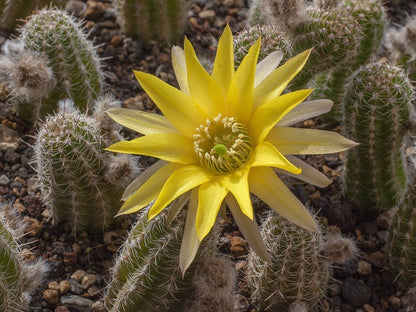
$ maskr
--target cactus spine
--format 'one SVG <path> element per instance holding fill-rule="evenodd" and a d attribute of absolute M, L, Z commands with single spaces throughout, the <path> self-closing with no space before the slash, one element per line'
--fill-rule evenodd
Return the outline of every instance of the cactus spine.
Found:
<path fill-rule="evenodd" d="M 153 40 L 165 45 L 169 45 L 182 37 L 186 26 L 188 7 L 187 0 L 115 0 L 115 4 L 117 9 L 119 22 L 124 32 L 129 36 L 136 37 L 145 42 Z"/>
<path fill-rule="evenodd" d="M 26 311 L 30 298 L 30 293 L 36 289 L 41 282 L 46 269 L 45 265 L 41 262 L 30 264 L 25 263 L 23 259 L 21 248 L 16 240 L 17 235 L 16 231 L 12 230 L 9 226 L 3 215 L 0 218 L 0 310 L 7 312 Z"/>
<path fill-rule="evenodd" d="M 20 20 L 26 17 L 31 14 L 33 10 L 44 7 L 52 3 L 57 6 L 65 3 L 65 1 L 59 0 L 51 1 L 53 0 L 0 0 L 0 28 L 5 30 L 10 31 L 14 30 L 18 24 Z"/>
<path fill-rule="evenodd" d="M 84 230 L 101 231 L 112 223 L 120 205 L 120 200 L 126 175 L 133 166 L 125 156 L 110 156 L 103 150 L 109 143 L 105 136 L 100 133 L 100 129 L 94 119 L 82 114 L 77 111 L 71 112 L 61 112 L 49 117 L 41 126 L 36 138 L 34 149 L 39 183 L 45 202 L 51 206 L 53 214 L 56 220 L 70 223 L 73 227 L 73 231 Z"/>
<path fill-rule="evenodd" d="M 348 152 L 345 174 L 345 189 L 347 196 L 365 210 L 370 211 L 376 208 L 382 211 L 392 208 L 402 193 L 406 180 L 404 169 L 403 148 L 403 140 L 408 126 L 412 100 L 414 99 L 414 92 L 411 84 L 403 70 L 383 62 L 364 65 L 350 77 L 347 83 L 344 98 L 344 123 L 345 131 L 351 139 L 361 144 L 354 149 Z"/>
<path fill-rule="evenodd" d="M 112 280 L 109 285 L 104 299 L 106 307 L 109 312 L 171 311 L 183 311 L 183 299 L 188 298 L 194 293 L 195 287 L 192 282 L 192 273 L 196 267 L 205 256 L 210 254 L 212 249 L 212 239 L 204 240 L 193 263 L 182 279 L 179 267 L 179 254 L 185 225 L 186 215 L 185 211 L 181 211 L 170 225 L 166 224 L 166 214 L 159 215 L 147 222 L 147 213 L 142 213 L 131 231 L 117 260 L 112 273 Z"/>
<path fill-rule="evenodd" d="M 264 262 L 253 252 L 249 252 L 247 273 L 248 283 L 253 292 L 253 296 L 257 299 L 260 308 L 272 311 L 287 311 L 293 303 L 305 302 L 311 310 L 323 300 L 329 277 L 329 264 L 321 254 L 323 242 L 322 234 L 305 230 L 293 224 L 273 212 L 268 214 L 261 228 L 261 232 L 271 259 L 271 262 Z"/>
<path fill-rule="evenodd" d="M 57 9 L 43 9 L 32 16 L 29 20 L 20 30 L 19 40 L 25 52 L 21 54 L 24 58 L 25 53 L 31 53 L 45 60 L 45 66 L 49 67 L 53 74 L 55 87 L 46 94 L 41 94 L 36 98 L 24 98 L 19 101 L 18 111 L 22 118 L 34 120 L 56 110 L 58 101 L 69 98 L 73 100 L 75 104 L 82 112 L 86 112 L 93 102 L 101 92 L 103 75 L 100 70 L 99 59 L 95 50 L 82 31 L 79 23 L 75 22 L 72 17 Z M 20 74 L 23 77 L 32 77 L 30 72 Z"/>

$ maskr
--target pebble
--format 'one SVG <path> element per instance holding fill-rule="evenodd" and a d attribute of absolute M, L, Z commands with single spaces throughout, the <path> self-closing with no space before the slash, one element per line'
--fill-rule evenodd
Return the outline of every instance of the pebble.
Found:
<path fill-rule="evenodd" d="M 371 289 L 365 284 L 361 281 L 350 277 L 348 277 L 343 283 L 341 287 L 341 295 L 347 303 L 355 307 L 361 307 L 370 300 L 371 296 Z"/>
<path fill-rule="evenodd" d="M 105 10 L 105 7 L 103 3 L 96 1 L 87 1 L 88 5 L 88 7 L 84 14 L 84 18 L 87 20 L 94 21 L 96 21 L 101 18 Z"/>
<path fill-rule="evenodd" d="M 20 139 L 17 132 L 15 130 L 11 129 L 6 126 L 2 124 L 0 124 L 0 150 L 5 151 L 15 151 L 19 146 Z"/>
<path fill-rule="evenodd" d="M 372 271 L 371 264 L 363 260 L 359 260 L 358 263 L 357 273 L 364 275 L 368 275 L 372 273 Z"/>
<path fill-rule="evenodd" d="M 205 20 L 214 20 L 216 16 L 216 14 L 214 10 L 202 10 L 198 15 L 200 19 Z"/>
<path fill-rule="evenodd" d="M 368 304 L 364 304 L 363 307 L 364 311 L 367 312 L 375 312 L 375 310 L 372 306 Z"/>
<path fill-rule="evenodd" d="M 61 304 L 66 306 L 69 308 L 76 309 L 84 312 L 88 312 L 91 311 L 92 301 L 88 299 L 73 295 L 68 295 L 70 296 L 63 296 L 59 299 Z"/>
<path fill-rule="evenodd" d="M 368 255 L 367 260 L 372 264 L 378 268 L 384 268 L 385 264 L 385 255 L 381 252 L 379 250 Z"/>
<path fill-rule="evenodd" d="M 378 226 L 382 229 L 387 230 L 390 226 L 394 215 L 398 208 L 396 207 L 386 211 L 379 216 L 378 216 L 376 221 Z"/>
<path fill-rule="evenodd" d="M 11 149 L 10 149 L 5 152 L 4 157 L 5 161 L 10 162 L 8 163 L 14 164 L 18 163 L 20 160 L 20 155 L 13 150 Z"/>
<path fill-rule="evenodd" d="M 57 306 L 54 311 L 55 312 L 70 312 L 70 310 L 65 306 L 60 306 L 62 305 L 58 306 Z"/>
<path fill-rule="evenodd" d="M 31 237 L 35 237 L 39 235 L 42 232 L 43 228 L 42 222 L 37 220 L 37 219 L 29 217 L 30 216 L 24 216 L 23 218 L 23 222 L 26 235 L 30 236 Z"/>
<path fill-rule="evenodd" d="M 389 231 L 385 230 L 381 231 L 378 231 L 377 233 L 377 237 L 380 242 L 384 244 L 386 244 L 388 240 L 389 235 Z"/>
<path fill-rule="evenodd" d="M 10 182 L 9 178 L 5 175 L 4 174 L 0 176 L 0 185 L 8 185 Z"/>
<path fill-rule="evenodd" d="M 92 308 L 92 312 L 105 312 L 105 308 L 103 303 L 99 301 L 97 301 L 93 303 L 91 307 Z"/>
<path fill-rule="evenodd" d="M 396 297 L 398 296 L 393 295 L 389 297 L 388 300 L 391 306 L 395 309 L 399 309 L 401 306 L 401 302 L 400 298 Z"/>
<path fill-rule="evenodd" d="M 64 280 L 59 283 L 59 290 L 61 295 L 65 294 L 66 293 L 71 289 L 71 286 L 69 282 L 70 281 Z"/>
<path fill-rule="evenodd" d="M 234 236 L 230 238 L 230 250 L 232 254 L 236 257 L 239 257 L 245 254 L 246 246 L 247 244 L 245 240 L 238 236 Z"/>
<path fill-rule="evenodd" d="M 83 16 L 87 9 L 87 4 L 79 0 L 71 0 L 67 2 L 66 7 L 66 11 L 76 17 L 80 17 Z"/>
<path fill-rule="evenodd" d="M 63 255 L 63 261 L 65 265 L 73 265 L 77 264 L 78 260 L 78 256 L 77 253 L 73 252 L 64 252 Z"/>
<path fill-rule="evenodd" d="M 83 289 L 82 285 L 73 279 L 70 279 L 69 281 L 71 288 L 71 292 L 75 294 L 79 295 L 83 293 Z"/>
<path fill-rule="evenodd" d="M 84 290 L 88 289 L 89 288 L 93 285 L 95 284 L 96 280 L 96 275 L 94 274 L 86 274 L 82 279 L 82 280 L 81 284 Z"/>
<path fill-rule="evenodd" d="M 55 289 L 48 289 L 43 292 L 43 299 L 48 303 L 52 305 L 56 305 L 59 301 L 59 291 Z"/>
<path fill-rule="evenodd" d="M 49 289 L 58 290 L 59 290 L 59 284 L 55 281 L 53 281 L 49 283 L 48 286 Z"/>

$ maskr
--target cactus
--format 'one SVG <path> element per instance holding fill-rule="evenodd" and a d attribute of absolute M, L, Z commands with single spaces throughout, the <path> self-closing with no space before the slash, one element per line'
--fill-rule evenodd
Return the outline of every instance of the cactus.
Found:
<path fill-rule="evenodd" d="M 212 254 L 214 248 L 212 238 L 209 237 L 203 241 L 194 262 L 182 277 L 179 268 L 179 256 L 186 218 L 186 213 L 183 209 L 168 225 L 166 214 L 159 215 L 147 222 L 147 213 L 142 213 L 130 233 L 117 260 L 112 273 L 112 280 L 109 285 L 104 300 L 108 312 L 174 311 L 183 311 L 184 306 L 183 300 L 190 297 L 195 291 L 195 286 L 192 282 L 192 274 L 201 261 Z"/>
<path fill-rule="evenodd" d="M 329 277 L 329 264 L 321 253 L 324 240 L 321 233 L 307 231 L 291 223 L 273 212 L 268 214 L 262 226 L 261 231 L 266 247 L 271 258 L 271 262 L 263 262 L 255 253 L 250 252 L 248 258 L 247 279 L 260 308 L 269 311 L 286 311 L 293 305 L 297 305 L 301 302 L 307 304 L 309 309 L 315 308 L 323 300 Z"/>
<path fill-rule="evenodd" d="M 344 98 L 343 106 L 345 110 L 344 115 L 344 122 L 345 132 L 356 142 L 361 143 L 353 150 L 348 152 L 344 179 L 345 183 L 345 190 L 348 197 L 359 205 L 364 212 L 377 210 L 384 211 L 392 208 L 400 197 L 405 186 L 406 176 L 404 171 L 403 146 L 403 141 L 409 122 L 409 116 L 412 109 L 411 104 L 414 98 L 414 93 L 411 83 L 402 69 L 383 62 L 365 65 L 351 76 L 347 82 Z"/>
<path fill-rule="evenodd" d="M 128 36 L 139 38 L 142 41 L 147 43 L 153 39 L 163 45 L 169 45 L 182 37 L 187 23 L 188 1 L 186 0 L 115 0 L 115 5 L 118 12 L 118 19 L 122 29 Z"/>
<path fill-rule="evenodd" d="M 56 1 L 48 0 L 0 0 L 0 28 L 7 31 L 11 31 L 15 29 L 19 22 L 20 21 L 29 15 L 35 10 L 40 8 L 45 7 L 51 4 L 62 7 L 66 2 L 62 0 L 54 0 Z"/>
<path fill-rule="evenodd" d="M 81 230 L 101 231 L 114 222 L 114 217 L 121 205 L 120 201 L 123 188 L 128 181 L 127 175 L 134 166 L 127 156 L 110 156 L 103 150 L 109 143 L 108 138 L 102 134 L 97 122 L 92 118 L 82 114 L 76 110 L 71 112 L 67 107 L 68 111 L 60 112 L 53 116 L 49 116 L 41 126 L 37 134 L 34 148 L 35 152 L 36 169 L 38 174 L 39 185 L 45 202 L 51 206 L 54 217 L 57 221 L 63 221 L 71 224 L 74 232 Z"/>
<path fill-rule="evenodd" d="M 239 66 L 244 56 L 247 55 L 249 48 L 253 45 L 255 41 L 261 37 L 262 42 L 258 59 L 262 60 L 274 51 L 281 51 L 283 54 L 283 58 L 281 62 L 284 62 L 292 56 L 293 56 L 293 48 L 290 40 L 285 33 L 279 31 L 272 26 L 258 25 L 249 28 L 241 32 L 234 40 L 234 49 L 235 67 Z"/>
<path fill-rule="evenodd" d="M 24 260 L 23 250 L 16 240 L 19 235 L 17 230 L 12 230 L 3 213 L 0 217 L 0 310 L 6 312 L 27 311 L 28 306 L 30 299 L 30 295 L 39 285 L 42 282 L 43 276 L 47 269 L 46 265 L 42 262 L 28 263 Z"/>
<path fill-rule="evenodd" d="M 99 59 L 93 46 L 86 38 L 79 24 L 71 17 L 65 13 L 56 9 L 43 9 L 30 17 L 29 21 L 20 29 L 20 35 L 16 43 L 11 44 L 4 50 L 5 54 L 1 60 L 9 62 L 10 76 L 15 76 L 19 79 L 7 79 L 9 87 L 12 91 L 18 103 L 18 113 L 22 118 L 34 121 L 57 110 L 57 103 L 61 100 L 69 98 L 73 100 L 75 104 L 82 112 L 86 112 L 101 92 L 103 75 L 100 69 Z M 35 66 L 27 61 L 28 56 L 38 61 L 39 66 Z"/>

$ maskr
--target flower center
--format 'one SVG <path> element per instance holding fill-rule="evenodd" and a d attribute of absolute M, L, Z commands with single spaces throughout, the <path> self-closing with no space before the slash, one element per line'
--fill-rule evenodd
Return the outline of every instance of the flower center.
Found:
<path fill-rule="evenodd" d="M 243 124 L 239 123 L 237 117 L 225 117 L 219 113 L 214 119 L 207 119 L 205 125 L 200 125 L 193 136 L 194 140 L 194 148 L 198 158 L 202 166 L 209 168 L 219 173 L 229 173 L 243 166 L 246 162 L 251 149 L 251 141 L 246 128 Z"/>

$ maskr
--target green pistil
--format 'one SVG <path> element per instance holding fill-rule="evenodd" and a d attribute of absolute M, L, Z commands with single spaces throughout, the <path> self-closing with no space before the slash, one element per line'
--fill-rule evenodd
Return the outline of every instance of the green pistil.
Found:
<path fill-rule="evenodd" d="M 221 156 L 224 156 L 227 152 L 227 147 L 225 145 L 221 144 L 218 144 L 214 146 L 214 149 L 217 154 Z"/>

